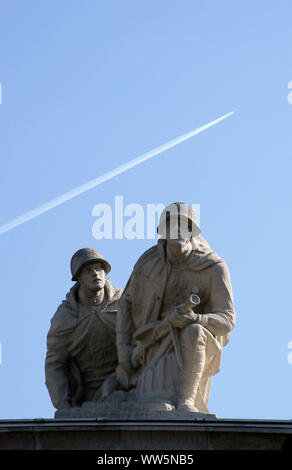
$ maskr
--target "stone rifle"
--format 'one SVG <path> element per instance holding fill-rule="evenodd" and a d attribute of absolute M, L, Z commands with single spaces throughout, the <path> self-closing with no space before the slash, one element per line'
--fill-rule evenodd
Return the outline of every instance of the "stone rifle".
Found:
<path fill-rule="evenodd" d="M 173 310 L 162 319 L 148 324 L 138 329 L 134 334 L 134 338 L 137 342 L 137 345 L 132 352 L 131 359 L 132 365 L 135 369 L 144 364 L 146 350 L 151 346 L 158 343 L 158 341 L 162 340 L 160 346 L 154 355 L 151 361 L 147 367 L 154 367 L 161 357 L 173 346 L 174 346 L 177 361 L 181 370 L 183 370 L 183 364 L 180 344 L 177 329 L 171 325 L 170 321 Z M 190 323 L 195 320 L 196 316 L 192 309 L 200 304 L 200 297 L 196 294 L 191 294 L 189 298 L 185 303 L 175 307 L 176 314 L 183 315 L 190 319 Z M 124 389 L 128 390 L 137 385 L 137 378 L 136 374 L 132 375 L 119 364 L 116 369 L 116 374 L 118 381 Z"/>
<path fill-rule="evenodd" d="M 164 319 L 149 324 L 138 329 L 134 334 L 134 338 L 137 342 L 137 345 L 133 351 L 131 360 L 134 367 L 137 367 L 143 364 L 146 350 L 152 345 L 163 339 L 160 346 L 154 355 L 148 367 L 154 367 L 158 361 L 170 347 L 174 346 L 177 361 L 181 370 L 183 370 L 183 363 L 178 333 L 177 328 L 172 325 L 170 316 L 172 315 L 173 311 L 171 311 Z M 187 315 L 191 323 L 196 317 L 192 309 L 200 304 L 200 300 L 199 296 L 195 294 L 191 294 L 188 300 L 184 304 L 180 305 L 175 308 L 176 312 L 181 315 Z"/>

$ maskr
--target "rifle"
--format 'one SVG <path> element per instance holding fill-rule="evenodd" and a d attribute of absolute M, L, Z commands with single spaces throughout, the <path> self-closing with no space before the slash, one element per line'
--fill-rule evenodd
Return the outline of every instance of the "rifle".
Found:
<path fill-rule="evenodd" d="M 167 317 L 162 320 L 156 321 L 140 328 L 135 332 L 134 337 L 138 344 L 133 351 L 132 356 L 132 364 L 137 367 L 143 364 L 145 355 L 145 353 L 150 346 L 168 335 L 168 338 L 162 341 L 161 346 L 153 357 L 149 365 L 154 366 L 171 345 L 173 343 L 178 364 L 181 369 L 183 369 L 183 363 L 177 328 L 173 327 Z M 200 304 L 200 300 L 199 296 L 195 294 L 191 294 L 188 300 L 183 304 L 176 307 L 177 311 L 182 315 L 189 313 L 192 309 Z M 190 315 L 190 321 L 192 316 Z"/>

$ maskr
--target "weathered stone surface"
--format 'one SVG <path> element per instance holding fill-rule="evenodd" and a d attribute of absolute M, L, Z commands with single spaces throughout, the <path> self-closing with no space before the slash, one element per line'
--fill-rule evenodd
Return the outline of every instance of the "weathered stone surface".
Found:
<path fill-rule="evenodd" d="M 89 402 L 84 402 L 81 407 L 70 408 L 70 409 L 57 410 L 55 414 L 55 419 L 74 418 L 112 418 L 126 420 L 156 419 L 178 420 L 211 419 L 216 419 L 216 416 L 206 413 L 195 412 L 184 410 L 178 410 L 169 403 L 164 403 L 160 401 L 139 402 L 133 395 L 136 395 L 134 390 L 128 393 L 121 391 L 113 392 L 108 398 L 103 401 Z"/>

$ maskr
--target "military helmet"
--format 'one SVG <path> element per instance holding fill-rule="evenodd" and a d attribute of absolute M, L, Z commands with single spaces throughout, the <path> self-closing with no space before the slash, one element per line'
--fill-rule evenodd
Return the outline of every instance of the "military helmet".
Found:
<path fill-rule="evenodd" d="M 72 281 L 76 281 L 79 273 L 84 266 L 92 262 L 100 261 L 103 265 L 105 273 L 107 274 L 111 271 L 111 266 L 103 257 L 97 250 L 90 248 L 81 248 L 72 256 L 70 265 L 71 269 L 72 277 Z"/>
<path fill-rule="evenodd" d="M 197 217 L 192 207 L 185 203 L 181 202 L 175 202 L 165 207 L 160 216 L 159 223 L 157 230 L 158 234 L 165 238 L 167 230 L 167 225 L 168 223 L 178 227 L 178 221 L 181 225 L 187 222 L 186 227 L 187 225 L 187 231 L 189 235 L 196 236 L 200 235 L 200 229 L 197 223 Z"/>

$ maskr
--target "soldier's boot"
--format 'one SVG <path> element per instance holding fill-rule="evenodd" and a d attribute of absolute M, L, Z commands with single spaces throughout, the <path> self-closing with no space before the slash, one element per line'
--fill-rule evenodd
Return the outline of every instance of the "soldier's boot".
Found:
<path fill-rule="evenodd" d="M 197 412 L 198 410 L 194 404 L 196 395 L 198 391 L 200 381 L 205 363 L 205 357 L 206 337 L 200 324 L 192 324 L 185 328 L 181 335 L 182 354 L 184 367 L 182 372 L 181 372 L 179 384 L 179 390 L 176 408 L 181 411 L 186 411 Z"/>

